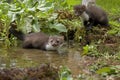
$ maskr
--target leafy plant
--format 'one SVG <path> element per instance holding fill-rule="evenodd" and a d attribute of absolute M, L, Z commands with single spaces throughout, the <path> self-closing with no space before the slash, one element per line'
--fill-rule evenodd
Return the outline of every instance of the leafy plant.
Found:
<path fill-rule="evenodd" d="M 61 67 L 60 72 L 59 70 L 60 80 L 73 80 L 70 70 L 66 67 Z"/>
<path fill-rule="evenodd" d="M 97 70 L 96 73 L 100 74 L 104 76 L 117 74 L 120 73 L 120 65 L 116 65 L 116 66 L 107 67 L 103 67 L 103 68 Z"/>
<path fill-rule="evenodd" d="M 83 55 L 95 56 L 96 57 L 100 56 L 100 54 L 97 49 L 97 45 L 87 45 L 83 47 Z"/>
<path fill-rule="evenodd" d="M 46 33 L 57 34 L 61 32 L 67 32 L 67 30 L 65 26 L 61 23 L 60 23 L 56 20 L 57 16 L 58 15 L 54 13 L 54 5 L 55 7 L 54 3 L 50 2 L 51 1 L 41 0 L 42 1 L 36 0 L 37 1 L 31 0 L 14 0 L 14 1 L 10 3 L 4 2 L 6 1 L 1 1 L 0 8 L 0 24 L 3 24 L 0 30 L 1 30 L 1 33 L 0 34 L 2 39 L 6 41 L 4 42 L 7 43 L 7 46 L 10 46 L 12 43 L 11 44 L 8 38 L 9 32 L 9 24 L 14 21 L 16 22 L 18 30 L 20 30 L 26 34 L 26 33 L 33 32 L 37 32 L 42 31 Z"/>
<path fill-rule="evenodd" d="M 112 35 L 116 35 L 120 36 L 120 23 L 116 21 L 110 21 L 111 27 L 112 29 L 108 31 L 108 34 Z"/>

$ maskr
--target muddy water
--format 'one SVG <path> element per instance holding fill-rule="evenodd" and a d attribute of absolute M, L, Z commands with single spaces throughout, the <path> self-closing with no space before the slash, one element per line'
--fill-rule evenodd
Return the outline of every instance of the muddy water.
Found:
<path fill-rule="evenodd" d="M 80 74 L 84 74 L 89 76 L 93 76 L 95 78 L 100 78 L 97 76 L 92 74 L 89 69 L 90 69 L 90 66 L 96 64 L 96 63 L 100 63 L 100 61 L 106 63 L 110 64 L 111 65 L 120 65 L 119 60 L 115 60 L 117 61 L 110 59 L 106 59 L 102 58 L 98 59 L 96 57 L 82 56 L 81 57 L 82 52 L 81 48 L 77 46 L 73 48 L 74 47 L 68 48 L 66 49 L 69 51 L 61 55 L 57 53 L 59 52 L 53 51 L 44 51 L 36 49 L 23 49 L 20 47 L 12 47 L 8 49 L 4 48 L 5 47 L 0 45 L 0 68 L 18 67 L 20 68 L 23 67 L 23 68 L 35 66 L 39 66 L 43 63 L 49 63 L 58 67 L 61 66 L 65 66 L 69 68 L 70 68 L 71 71 L 73 76 L 75 75 L 75 77 L 79 75 Z M 111 48 L 114 48 L 109 46 L 108 48 L 114 51 L 111 52 L 113 52 L 117 51 Z M 99 50 L 104 52 L 103 49 L 105 47 L 100 47 L 100 49 Z M 120 48 L 118 48 L 118 52 L 120 49 Z M 94 80 L 98 80 L 100 79 L 96 79 Z M 117 49 L 116 47 L 115 49 Z M 101 60 L 102 59 L 104 60 Z"/>
<path fill-rule="evenodd" d="M 54 51 L 44 51 L 36 49 L 23 49 L 20 47 L 13 47 L 9 49 L 1 48 L 0 49 L 0 68 L 13 67 L 25 67 L 38 66 L 43 63 L 49 63 L 56 66 L 66 66 L 71 69 L 72 73 L 76 75 L 78 75 L 80 71 L 81 71 L 79 65 L 80 67 L 80 61 L 82 61 L 81 54 L 80 56 L 81 52 L 73 48 L 69 49 L 71 48 L 68 48 L 68 53 L 66 53 L 63 55 L 58 54 L 58 52 Z"/>

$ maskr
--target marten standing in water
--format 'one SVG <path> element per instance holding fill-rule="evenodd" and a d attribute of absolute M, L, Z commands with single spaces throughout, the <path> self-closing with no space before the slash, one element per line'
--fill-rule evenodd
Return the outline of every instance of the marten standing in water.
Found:
<path fill-rule="evenodd" d="M 108 27 L 109 26 L 108 21 L 107 15 L 106 12 L 99 7 L 95 6 L 90 6 L 86 7 L 85 5 L 78 5 L 74 6 L 75 15 L 77 16 L 81 16 L 83 20 L 84 24 L 84 26 L 85 26 L 87 30 L 92 29 L 92 27 L 98 25 L 98 23 L 101 27 L 102 26 Z"/>
<path fill-rule="evenodd" d="M 9 30 L 10 34 L 12 34 L 18 38 L 19 39 L 23 41 L 23 48 L 32 48 L 46 50 L 57 50 L 58 47 L 63 44 L 64 40 L 64 37 L 62 36 L 50 36 L 44 33 L 40 32 L 27 34 L 23 34 L 21 31 L 17 31 L 16 28 L 16 24 L 15 23 L 11 23 L 11 26 Z"/>
<path fill-rule="evenodd" d="M 93 7 L 92 5 L 87 7 L 84 5 L 78 5 L 74 6 L 74 12 L 76 16 L 81 16 L 83 20 L 84 25 L 86 29 L 86 35 L 90 34 L 87 32 L 91 30 L 93 26 L 97 26 L 98 25 L 106 27 L 106 28 L 109 27 L 108 20 L 108 18 L 106 12 L 99 7 L 95 5 Z M 89 42 L 87 39 L 88 42 L 87 42 L 89 45 Z"/>

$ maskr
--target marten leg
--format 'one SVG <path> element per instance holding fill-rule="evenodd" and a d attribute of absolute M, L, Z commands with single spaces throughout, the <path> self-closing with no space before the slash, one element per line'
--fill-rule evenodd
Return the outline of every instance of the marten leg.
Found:
<path fill-rule="evenodd" d="M 91 31 L 94 25 L 94 20 L 90 19 L 88 21 L 84 21 L 84 25 L 87 31 Z"/>
<path fill-rule="evenodd" d="M 83 23 L 85 27 L 86 29 L 88 25 L 88 21 L 84 21 Z"/>
<path fill-rule="evenodd" d="M 94 21 L 90 20 L 91 21 L 84 21 L 84 24 L 86 31 L 85 35 L 86 43 L 87 44 L 89 45 L 91 41 L 89 35 L 89 34 L 92 30 L 93 24 L 94 26 Z"/>

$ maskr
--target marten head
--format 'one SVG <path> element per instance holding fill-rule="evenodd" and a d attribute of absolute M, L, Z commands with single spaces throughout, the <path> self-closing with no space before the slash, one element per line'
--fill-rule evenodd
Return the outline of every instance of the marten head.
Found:
<path fill-rule="evenodd" d="M 86 6 L 84 5 L 75 5 L 74 8 L 74 12 L 76 16 L 81 16 L 84 11 L 86 11 Z"/>
<path fill-rule="evenodd" d="M 15 29 L 16 27 L 17 29 L 17 25 L 15 21 L 14 21 L 10 23 L 10 26 Z"/>
<path fill-rule="evenodd" d="M 59 46 L 60 48 L 60 44 L 61 46 L 64 42 L 64 37 L 62 36 L 50 36 L 48 40 L 48 42 L 46 46 L 46 50 L 56 50 Z"/>
<path fill-rule="evenodd" d="M 48 42 L 49 43 L 53 46 L 56 47 L 60 45 L 64 42 L 64 37 L 62 36 L 50 36 Z"/>

